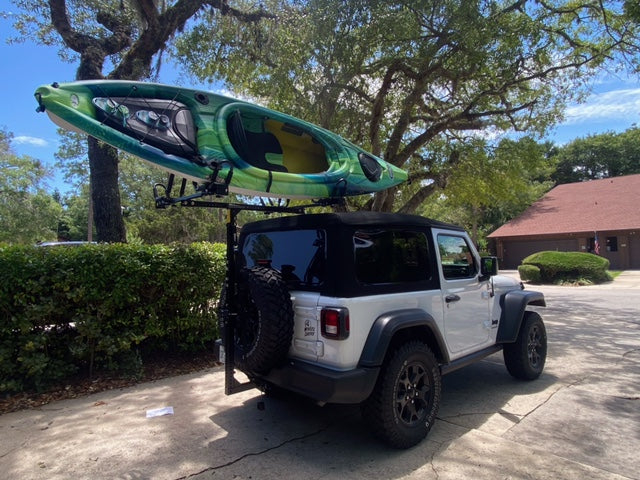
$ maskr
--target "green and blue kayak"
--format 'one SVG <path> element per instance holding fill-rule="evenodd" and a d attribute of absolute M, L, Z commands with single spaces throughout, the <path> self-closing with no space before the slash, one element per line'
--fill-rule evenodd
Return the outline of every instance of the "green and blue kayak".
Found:
<path fill-rule="evenodd" d="M 81 81 L 39 87 L 35 93 L 41 111 L 45 111 L 55 123 L 64 128 L 85 133 L 170 172 L 199 184 L 226 183 L 229 191 L 240 194 L 286 198 L 331 198 L 372 193 L 398 185 L 407 179 L 406 172 L 365 151 L 334 133 L 294 117 L 246 102 L 208 92 L 144 82 L 120 81 Z"/>

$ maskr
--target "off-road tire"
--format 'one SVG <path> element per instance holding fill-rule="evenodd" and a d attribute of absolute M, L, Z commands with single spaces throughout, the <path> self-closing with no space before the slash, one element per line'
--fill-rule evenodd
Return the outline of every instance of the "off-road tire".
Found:
<path fill-rule="evenodd" d="M 273 368 L 283 363 L 289 350 L 293 334 L 294 318 L 292 303 L 287 287 L 278 271 L 268 267 L 254 267 L 250 269 L 243 269 L 239 275 L 237 290 L 238 298 L 236 325 L 234 337 L 235 355 L 235 367 L 247 373 L 266 374 Z"/>
<path fill-rule="evenodd" d="M 539 377 L 543 371 L 547 352 L 547 336 L 544 324 L 539 314 L 535 312 L 528 312 L 525 315 L 517 337 L 516 342 L 504 345 L 503 350 L 504 361 L 508 371 L 513 377 L 524 380 L 533 380 Z"/>
<path fill-rule="evenodd" d="M 434 423 L 439 406 L 441 394 L 441 376 L 438 364 L 431 350 L 418 340 L 401 344 L 387 359 L 381 371 L 376 385 L 370 397 L 363 404 L 362 412 L 365 422 L 371 426 L 375 435 L 391 446 L 397 448 L 408 448 L 415 445 L 425 438 Z"/>

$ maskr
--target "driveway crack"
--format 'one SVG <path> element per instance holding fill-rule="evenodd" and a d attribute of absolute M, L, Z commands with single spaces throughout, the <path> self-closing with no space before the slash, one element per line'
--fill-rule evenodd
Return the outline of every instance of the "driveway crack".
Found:
<path fill-rule="evenodd" d="M 551 393 L 546 399 L 537 405 L 532 409 L 526 413 L 522 415 L 518 415 L 519 420 L 512 425 L 507 431 L 508 432 L 539 409 L 546 405 L 555 395 L 564 390 L 575 386 L 579 385 L 585 381 L 587 377 L 581 378 L 571 383 L 561 386 L 556 390 Z"/>
<path fill-rule="evenodd" d="M 437 448 L 431 455 L 430 459 L 430 463 L 431 469 L 435 476 L 435 479 L 438 480 L 440 479 L 439 473 L 434 464 L 436 453 L 439 453 L 440 448 Z"/>
<path fill-rule="evenodd" d="M 235 464 L 249 457 L 262 455 L 271 451 L 276 450 L 288 444 L 315 436 L 329 429 L 332 425 L 328 425 L 313 432 L 283 441 L 277 445 L 255 452 L 250 452 L 226 463 L 214 466 L 208 467 L 198 472 L 190 474 L 180 477 L 174 480 L 184 480 L 208 472 L 219 470 Z"/>

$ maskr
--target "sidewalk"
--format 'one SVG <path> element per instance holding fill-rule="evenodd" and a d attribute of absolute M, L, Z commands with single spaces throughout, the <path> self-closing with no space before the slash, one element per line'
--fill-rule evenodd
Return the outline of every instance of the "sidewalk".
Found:
<path fill-rule="evenodd" d="M 624 289 L 622 288 L 631 289 L 640 289 L 640 270 L 625 270 L 612 281 L 603 284 L 586 286 L 580 288 L 607 288 Z M 516 280 L 520 281 L 520 277 L 517 270 L 500 270 L 499 274 L 516 279 Z"/>

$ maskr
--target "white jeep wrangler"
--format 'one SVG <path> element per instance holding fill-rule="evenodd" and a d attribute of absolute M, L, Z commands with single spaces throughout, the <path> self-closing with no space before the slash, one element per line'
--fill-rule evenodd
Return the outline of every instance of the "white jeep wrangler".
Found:
<path fill-rule="evenodd" d="M 289 216 L 250 223 L 242 228 L 221 301 L 221 353 L 227 355 L 227 394 L 254 386 L 266 388 L 274 386 L 305 395 L 320 402 L 361 404 L 364 417 L 379 437 L 394 447 L 408 448 L 425 438 L 435 419 L 440 400 L 441 376 L 502 349 L 507 370 L 516 378 L 535 380 L 543 370 L 547 349 L 546 329 L 540 316 L 526 308 L 531 305 L 546 306 L 542 293 L 524 290 L 522 284 L 506 277 L 497 276 L 497 260 L 493 257 L 480 257 L 464 229 L 413 215 L 359 212 Z M 244 387 L 233 378 L 234 367 L 246 373 L 252 383 Z"/>

